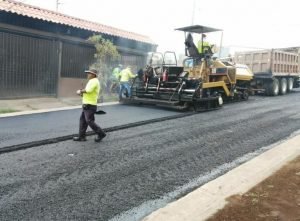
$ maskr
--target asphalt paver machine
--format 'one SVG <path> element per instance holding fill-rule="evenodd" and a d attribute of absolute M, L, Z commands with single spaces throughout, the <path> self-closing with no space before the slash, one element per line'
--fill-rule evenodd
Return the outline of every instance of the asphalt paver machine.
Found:
<path fill-rule="evenodd" d="M 181 66 L 178 66 L 176 56 L 174 52 L 156 53 L 151 53 L 142 75 L 134 80 L 132 84 L 132 97 L 124 99 L 124 103 L 152 104 L 160 106 L 165 106 L 181 110 L 187 110 L 191 109 L 198 111 L 221 108 L 224 99 L 248 99 L 248 85 L 253 76 L 246 67 L 238 67 L 228 62 L 224 62 L 212 58 L 212 50 L 206 50 L 202 48 L 203 53 L 199 53 L 193 41 L 192 34 L 201 34 L 202 37 L 204 33 L 214 32 L 222 30 L 197 25 L 177 29 L 175 30 L 183 31 L 185 36 L 185 53 L 187 57 Z"/>

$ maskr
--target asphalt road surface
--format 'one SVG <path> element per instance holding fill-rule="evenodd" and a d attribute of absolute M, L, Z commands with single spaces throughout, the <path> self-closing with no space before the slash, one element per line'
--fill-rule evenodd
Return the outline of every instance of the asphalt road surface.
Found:
<path fill-rule="evenodd" d="M 79 118 L 81 113 L 81 109 L 75 109 L 71 110 L 67 110 L 50 112 L 35 114 L 15 116 L 16 117 L 10 117 L 0 118 L 0 148 L 35 141 L 69 135 L 78 133 L 79 127 Z M 101 106 L 100 110 L 104 110 L 108 113 L 105 115 L 96 115 L 96 122 L 103 128 L 118 126 L 125 124 L 158 118 L 180 114 L 181 113 L 168 110 L 146 107 L 136 108 L 135 106 L 117 105 Z"/>
<path fill-rule="evenodd" d="M 247 102 L 229 104 L 220 110 L 202 113 L 182 118 L 140 126 L 108 133 L 107 137 L 100 143 L 94 143 L 91 136 L 87 142 L 75 142 L 69 141 L 17 151 L 0 155 L 0 220 L 115 220 L 130 221 L 139 220 L 156 209 L 161 207 L 244 162 L 267 149 L 265 147 L 288 137 L 300 129 L 300 93 L 296 92 L 285 96 L 271 97 L 253 97 Z"/>

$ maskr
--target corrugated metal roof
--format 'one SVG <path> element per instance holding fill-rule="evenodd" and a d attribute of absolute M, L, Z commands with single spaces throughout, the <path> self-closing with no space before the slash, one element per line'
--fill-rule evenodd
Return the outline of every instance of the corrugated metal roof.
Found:
<path fill-rule="evenodd" d="M 142 42 L 146 43 L 155 44 L 149 37 L 131 32 L 130 32 L 112 27 L 89 21 L 70 16 L 60 13 L 48 10 L 34 6 L 18 2 L 11 0 L 0 0 L 0 10 L 25 16 L 34 18 L 39 19 L 50 22 L 66 25 L 99 33 L 125 38 Z"/>

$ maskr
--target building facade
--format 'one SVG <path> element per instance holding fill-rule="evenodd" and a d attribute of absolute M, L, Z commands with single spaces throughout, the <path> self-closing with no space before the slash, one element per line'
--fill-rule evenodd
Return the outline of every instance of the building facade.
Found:
<path fill-rule="evenodd" d="M 100 34 L 104 38 L 110 40 L 117 48 L 121 56 L 120 62 L 126 65 L 130 65 L 137 68 L 144 66 L 147 53 L 151 51 L 155 51 L 157 46 L 148 37 L 134 33 L 118 29 L 104 25 L 84 20 L 10 0 L 0 0 L 0 99 L 21 98 L 44 96 L 64 97 L 73 95 L 75 89 L 83 87 L 85 75 L 83 71 L 93 63 L 94 59 L 95 47 L 86 40 L 94 34 Z"/>

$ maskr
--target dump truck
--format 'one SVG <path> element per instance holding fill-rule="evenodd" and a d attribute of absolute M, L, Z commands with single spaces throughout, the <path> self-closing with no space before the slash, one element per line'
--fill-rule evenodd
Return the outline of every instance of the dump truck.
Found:
<path fill-rule="evenodd" d="M 184 32 L 185 40 L 185 53 L 187 57 L 184 61 L 182 65 L 178 65 L 175 53 L 168 52 L 163 54 L 153 53 L 150 57 L 148 64 L 144 69 L 144 75 L 134 80 L 131 87 L 132 91 L 132 98 L 124 98 L 123 102 L 128 103 L 149 104 L 153 104 L 161 106 L 166 106 L 182 110 L 192 109 L 198 111 L 220 108 L 223 104 L 223 100 L 247 100 L 248 98 L 250 85 L 253 75 L 247 67 L 242 65 L 238 66 L 228 62 L 224 62 L 212 58 L 213 53 L 211 49 L 202 47 L 201 54 L 193 41 L 192 34 L 200 34 L 203 42 L 203 33 L 222 31 L 223 30 L 199 25 L 196 25 L 175 29 Z"/>
<path fill-rule="evenodd" d="M 253 91 L 263 92 L 267 95 L 272 96 L 283 95 L 289 92 L 294 88 L 299 87 L 300 66 L 299 55 L 300 49 L 295 48 L 285 49 L 274 49 L 251 51 L 243 52 L 239 52 L 235 53 L 234 60 L 237 63 L 245 64 L 253 71 L 254 77 L 251 83 L 251 87 L 253 88 Z"/>

